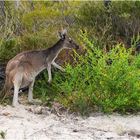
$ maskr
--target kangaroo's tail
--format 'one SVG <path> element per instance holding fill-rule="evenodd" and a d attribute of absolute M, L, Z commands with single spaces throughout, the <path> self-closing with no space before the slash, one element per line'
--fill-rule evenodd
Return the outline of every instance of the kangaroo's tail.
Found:
<path fill-rule="evenodd" d="M 3 88 L 0 92 L 0 102 L 2 103 L 4 100 L 6 96 L 6 91 L 5 84 Z"/>
<path fill-rule="evenodd" d="M 5 83 L 3 88 L 0 92 L 0 99 L 1 101 L 0 102 L 3 102 L 7 95 L 10 91 L 11 87 L 11 83 L 7 76 L 6 77 Z"/>

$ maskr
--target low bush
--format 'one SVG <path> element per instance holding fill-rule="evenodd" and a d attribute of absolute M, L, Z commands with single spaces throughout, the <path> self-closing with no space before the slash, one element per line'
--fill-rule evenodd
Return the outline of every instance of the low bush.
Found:
<path fill-rule="evenodd" d="M 139 71 L 140 65 L 140 55 L 134 56 L 132 54 L 132 50 L 130 49 L 126 50 L 123 45 L 119 44 L 107 53 L 106 53 L 93 44 L 95 43 L 90 41 L 86 38 L 84 38 L 87 52 L 83 57 L 75 53 L 78 58 L 77 64 L 74 66 L 67 64 L 65 73 L 59 72 L 55 72 L 52 85 L 48 85 L 47 80 L 47 75 L 48 74 L 44 73 L 44 78 L 40 81 L 38 81 L 36 88 L 36 93 L 42 95 L 40 96 L 45 102 L 45 99 L 57 100 L 66 107 L 72 109 L 70 110 L 81 112 L 82 114 L 86 114 L 94 110 L 100 110 L 104 112 L 112 112 L 116 111 L 124 113 L 129 112 L 135 112 L 140 110 L 140 75 Z"/>
<path fill-rule="evenodd" d="M 19 52 L 20 48 L 20 44 L 18 38 L 12 38 L 8 40 L 0 40 L 0 60 L 5 61 L 6 61 L 12 57 L 18 52 Z"/>

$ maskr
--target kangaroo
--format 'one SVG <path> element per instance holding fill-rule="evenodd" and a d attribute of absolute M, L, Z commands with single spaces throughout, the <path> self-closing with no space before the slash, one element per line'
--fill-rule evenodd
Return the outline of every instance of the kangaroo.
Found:
<path fill-rule="evenodd" d="M 67 36 L 67 34 L 66 30 L 61 31 L 63 32 L 59 32 L 60 40 L 59 38 L 58 42 L 51 47 L 46 49 L 40 50 L 26 51 L 18 54 L 13 58 L 9 61 L 6 67 L 6 77 L 5 84 L 4 88 L 5 94 L 9 92 L 10 92 L 11 89 L 14 88 L 14 93 L 13 97 L 12 106 L 16 107 L 18 104 L 18 95 L 20 88 L 27 87 L 29 87 L 28 92 L 28 100 L 29 102 L 33 102 L 33 88 L 36 76 L 42 71 L 45 69 L 47 69 L 48 73 L 48 82 L 51 83 L 52 79 L 51 69 L 51 65 L 61 70 L 61 71 L 65 71 L 64 70 L 62 67 L 55 63 L 55 60 L 62 49 L 78 49 L 79 47 L 72 39 Z"/>

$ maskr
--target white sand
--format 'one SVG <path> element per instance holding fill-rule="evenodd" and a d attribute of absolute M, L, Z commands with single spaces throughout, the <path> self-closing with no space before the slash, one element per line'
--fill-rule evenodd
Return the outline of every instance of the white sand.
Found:
<path fill-rule="evenodd" d="M 5 139 L 8 140 L 130 140 L 135 140 L 140 139 L 140 115 L 136 115 L 122 116 L 117 114 L 106 116 L 108 115 L 104 115 L 97 113 L 90 116 L 91 117 L 84 118 L 77 116 L 65 114 L 66 115 L 60 117 L 52 113 L 47 109 L 49 108 L 42 108 L 38 106 L 32 105 L 30 106 L 20 105 L 16 108 L 14 108 L 10 106 L 0 106 L 0 133 L 1 131 L 5 132 Z M 40 112 L 40 109 L 42 114 L 35 114 Z"/>

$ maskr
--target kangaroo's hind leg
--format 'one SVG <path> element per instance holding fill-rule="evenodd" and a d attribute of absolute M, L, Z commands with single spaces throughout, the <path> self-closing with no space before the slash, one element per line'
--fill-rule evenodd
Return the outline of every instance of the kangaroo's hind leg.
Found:
<path fill-rule="evenodd" d="M 31 102 L 33 101 L 33 88 L 35 80 L 36 79 L 34 79 L 29 86 L 28 97 L 28 101 Z"/>
<path fill-rule="evenodd" d="M 23 67 L 22 66 L 20 67 L 17 69 L 16 68 L 16 73 L 13 80 L 14 89 L 14 93 L 12 105 L 15 107 L 18 105 L 18 95 L 20 87 L 22 83 L 23 75 Z"/>
<path fill-rule="evenodd" d="M 35 79 L 30 83 L 29 87 L 28 96 L 28 102 L 32 104 L 38 105 L 42 103 L 41 100 L 37 99 L 33 99 L 33 88 L 35 80 Z"/>

